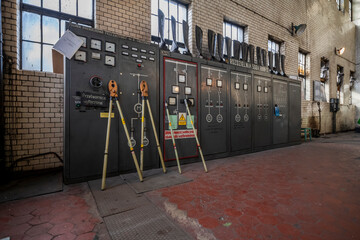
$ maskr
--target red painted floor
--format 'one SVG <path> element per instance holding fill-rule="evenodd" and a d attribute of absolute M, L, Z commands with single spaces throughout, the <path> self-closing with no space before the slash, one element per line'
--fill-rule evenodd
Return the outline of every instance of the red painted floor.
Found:
<path fill-rule="evenodd" d="M 184 165 L 182 169 L 184 175 L 194 180 L 190 182 L 150 192 L 145 195 L 194 238 L 203 240 L 218 239 L 244 239 L 248 240 L 269 239 L 309 239 L 341 240 L 360 239 L 360 134 L 347 133 L 333 135 L 329 138 L 321 139 L 295 146 L 211 161 L 207 161 L 209 172 L 205 174 L 201 163 Z M 11 239 L 51 239 L 56 240 L 67 239 L 109 239 L 104 223 L 97 210 L 95 202 L 87 183 L 64 186 L 63 192 L 4 203 L 0 204 L 0 239 L 11 235 Z"/>
<path fill-rule="evenodd" d="M 324 141 L 333 142 L 331 138 L 291 147 L 273 150 L 208 162 L 209 173 L 204 173 L 201 163 L 183 166 L 183 174 L 195 180 L 189 183 L 175 186 L 148 193 L 148 197 L 165 211 L 184 228 L 191 232 L 195 239 L 327 239 L 360 239 L 360 134 L 343 134 L 341 138 L 336 138 L 334 143 L 324 143 Z"/>
<path fill-rule="evenodd" d="M 4 203 L 0 205 L 0 239 L 5 237 L 10 236 L 12 240 L 22 239 L 27 240 L 46 240 L 50 239 L 57 240 L 93 240 L 97 232 L 100 232 L 99 225 L 102 220 L 98 215 L 96 210 L 96 206 L 86 183 L 73 185 L 66 187 L 63 192 Z"/>

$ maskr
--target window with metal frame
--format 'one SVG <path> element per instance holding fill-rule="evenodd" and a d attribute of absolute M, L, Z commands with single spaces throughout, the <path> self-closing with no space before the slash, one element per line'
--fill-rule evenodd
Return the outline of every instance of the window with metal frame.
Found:
<path fill-rule="evenodd" d="M 164 13 L 165 17 L 164 36 L 166 44 L 171 45 L 173 39 L 171 25 L 171 16 L 174 16 L 177 24 L 176 27 L 176 40 L 179 44 L 180 48 L 178 49 L 182 52 L 184 45 L 182 21 L 184 20 L 188 22 L 188 12 L 187 5 L 181 3 L 177 1 L 169 0 L 151 0 L 151 40 L 154 42 L 160 42 L 160 38 L 158 26 L 158 8 Z"/>
<path fill-rule="evenodd" d="M 344 0 L 336 0 L 337 5 L 337 9 L 340 11 L 344 10 Z"/>
<path fill-rule="evenodd" d="M 354 71 L 350 71 L 350 75 L 349 88 L 350 91 L 349 96 L 349 103 L 351 106 L 352 102 L 352 95 L 355 94 L 353 95 L 357 94 L 354 90 L 354 94 L 353 91 L 352 91 L 355 85 L 356 80 L 355 76 L 355 72 Z"/>
<path fill-rule="evenodd" d="M 232 40 L 236 40 L 240 42 L 244 42 L 244 27 L 238 25 L 227 21 L 224 21 L 223 24 L 223 34 L 224 38 L 227 37 L 231 38 Z M 231 56 L 233 56 L 234 55 L 233 50 L 234 50 L 233 43 L 232 41 L 232 51 Z M 227 54 L 227 51 L 225 47 L 224 49 L 224 54 L 228 55 Z M 242 52 L 240 52 L 240 57 L 242 57 Z"/>
<path fill-rule="evenodd" d="M 354 20 L 352 18 L 352 0 L 349 0 L 349 15 L 350 21 Z"/>
<path fill-rule="evenodd" d="M 309 85 L 307 82 L 306 75 L 306 54 L 299 52 L 298 55 L 298 76 L 302 83 L 302 98 L 305 100 L 309 100 L 309 97 L 311 96 L 307 96 L 310 89 L 308 89 Z"/>
<path fill-rule="evenodd" d="M 326 99 L 327 102 L 329 102 L 330 89 L 329 86 L 329 66 L 330 66 L 328 58 L 322 57 L 320 63 L 320 80 L 322 84 L 324 87 Z"/>
<path fill-rule="evenodd" d="M 52 55 L 51 51 L 52 47 L 65 31 L 65 23 L 69 21 L 79 24 L 92 27 L 94 26 L 94 0 L 20 0 L 21 22 L 20 41 L 20 53 L 21 59 L 20 64 L 20 68 L 24 70 L 32 70 L 52 72 Z"/>
<path fill-rule="evenodd" d="M 280 50 L 281 42 L 275 41 L 277 40 L 269 39 L 268 42 L 268 51 L 271 51 L 273 54 L 273 66 L 272 66 L 274 69 L 275 65 L 275 53 L 278 53 L 280 56 Z M 268 64 L 270 64 L 269 62 Z"/>
<path fill-rule="evenodd" d="M 344 67 L 337 65 L 337 83 L 336 81 L 337 87 L 337 98 L 339 99 L 339 103 L 342 104 L 344 104 Z"/>

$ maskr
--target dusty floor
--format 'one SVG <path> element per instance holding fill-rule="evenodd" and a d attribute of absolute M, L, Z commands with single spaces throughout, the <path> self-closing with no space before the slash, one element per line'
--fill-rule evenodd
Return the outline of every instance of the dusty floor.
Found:
<path fill-rule="evenodd" d="M 360 239 L 360 134 L 348 133 L 331 135 L 295 146 L 228 158 L 220 159 L 207 162 L 209 173 L 204 173 L 201 163 L 183 165 L 183 175 L 194 180 L 189 182 L 148 192 L 144 195 L 181 228 L 195 239 L 335 239 Z M 0 239 L 9 236 L 13 239 L 109 239 L 103 219 L 99 215 L 95 201 L 87 183 L 64 186 L 64 191 L 37 197 L 8 202 L 0 204 Z"/>
<path fill-rule="evenodd" d="M 191 232 L 194 238 L 203 239 L 334 239 L 360 239 L 360 134 L 344 133 L 306 143 L 301 145 L 240 156 L 209 162 L 209 174 L 202 173 L 202 166 L 198 164 L 184 167 L 184 173 L 195 180 L 190 183 L 171 187 L 148 193 L 148 196 L 183 226 Z"/>

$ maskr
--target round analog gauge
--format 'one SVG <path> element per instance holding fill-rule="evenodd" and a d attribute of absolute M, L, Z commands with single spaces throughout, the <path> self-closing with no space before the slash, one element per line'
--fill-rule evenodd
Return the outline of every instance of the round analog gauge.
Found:
<path fill-rule="evenodd" d="M 94 77 L 91 77 L 90 82 L 91 87 L 96 88 L 101 88 L 103 83 L 103 81 L 100 77 L 96 76 L 92 76 Z"/>
<path fill-rule="evenodd" d="M 107 42 L 105 44 L 105 51 L 115 53 L 115 43 Z"/>
<path fill-rule="evenodd" d="M 91 40 L 91 48 L 97 50 L 101 50 L 101 42 L 100 40 L 92 39 Z"/>

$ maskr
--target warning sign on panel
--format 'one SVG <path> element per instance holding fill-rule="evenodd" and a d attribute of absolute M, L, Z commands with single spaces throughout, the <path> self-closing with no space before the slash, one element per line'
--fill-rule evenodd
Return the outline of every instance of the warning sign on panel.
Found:
<path fill-rule="evenodd" d="M 174 138 L 177 139 L 178 139 L 195 138 L 193 130 L 173 130 Z M 166 130 L 165 133 L 165 140 L 170 140 L 171 138 L 171 134 L 170 130 Z"/>
<path fill-rule="evenodd" d="M 179 116 L 178 126 L 179 125 L 186 125 L 187 121 L 186 123 L 186 113 L 180 112 L 178 116 Z"/>

